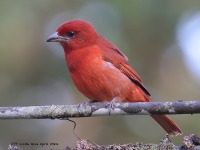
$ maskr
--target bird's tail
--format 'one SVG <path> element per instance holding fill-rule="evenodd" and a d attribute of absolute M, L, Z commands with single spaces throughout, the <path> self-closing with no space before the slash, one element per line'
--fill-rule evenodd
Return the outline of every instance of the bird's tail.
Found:
<path fill-rule="evenodd" d="M 151 115 L 152 118 L 156 120 L 169 135 L 173 136 L 177 136 L 182 134 L 182 131 L 181 130 L 176 123 L 171 120 L 168 116 L 164 115 Z"/>

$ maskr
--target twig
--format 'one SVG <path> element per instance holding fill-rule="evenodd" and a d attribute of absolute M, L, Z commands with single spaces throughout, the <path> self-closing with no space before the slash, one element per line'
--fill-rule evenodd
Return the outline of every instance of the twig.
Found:
<path fill-rule="evenodd" d="M 16 107 L 0 107 L 0 119 L 57 119 L 55 118 L 60 119 L 78 117 L 104 116 L 105 116 L 109 115 L 109 103 L 105 102 L 101 103 L 86 103 L 79 105 L 58 105 L 42 106 L 38 106 Z M 111 114 L 110 115 L 139 115 L 162 114 L 193 114 L 200 113 L 200 101 L 182 101 L 178 100 L 180 101 L 170 102 L 150 102 L 128 103 L 118 103 L 114 104 L 114 109 L 111 110 Z"/>

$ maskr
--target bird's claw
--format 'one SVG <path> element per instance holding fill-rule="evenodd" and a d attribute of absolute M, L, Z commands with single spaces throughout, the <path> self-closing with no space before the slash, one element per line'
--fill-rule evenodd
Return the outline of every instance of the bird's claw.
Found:
<path fill-rule="evenodd" d="M 109 104 L 109 109 L 108 107 L 109 111 L 109 115 L 111 115 L 111 111 L 114 110 L 115 107 L 114 106 L 116 102 L 117 98 L 114 98 Z"/>
<path fill-rule="evenodd" d="M 80 109 L 81 107 L 85 107 L 93 103 L 98 102 L 97 100 L 92 100 L 88 101 L 79 103 L 77 108 L 79 113 L 80 113 Z"/>

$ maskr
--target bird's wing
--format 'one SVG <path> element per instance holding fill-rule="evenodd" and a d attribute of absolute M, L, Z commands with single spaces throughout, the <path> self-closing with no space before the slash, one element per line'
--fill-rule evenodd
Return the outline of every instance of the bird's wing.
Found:
<path fill-rule="evenodd" d="M 144 86 L 142 82 L 140 77 L 139 76 L 130 66 L 127 61 L 128 60 L 126 56 L 114 45 L 102 37 L 99 42 L 101 43 L 100 49 L 102 49 L 101 54 L 102 52 L 102 58 L 106 61 L 111 63 L 123 73 L 134 83 L 142 89 L 146 94 L 150 96 L 150 94 Z"/>

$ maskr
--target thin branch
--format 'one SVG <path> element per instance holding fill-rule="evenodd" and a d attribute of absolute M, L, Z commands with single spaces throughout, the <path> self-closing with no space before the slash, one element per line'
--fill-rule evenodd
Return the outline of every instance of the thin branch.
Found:
<path fill-rule="evenodd" d="M 128 103 L 115 103 L 114 105 L 114 109 L 109 110 L 109 104 L 111 104 L 107 102 L 99 103 L 101 102 L 95 103 L 85 103 L 78 105 L 58 105 L 42 106 L 38 106 L 16 107 L 0 107 L 0 119 L 57 119 L 55 118 L 60 119 L 78 117 L 104 116 L 113 115 L 139 115 L 162 114 L 193 114 L 200 113 L 200 101 L 182 101 L 178 100 L 180 101 L 170 102 L 150 102 Z"/>

